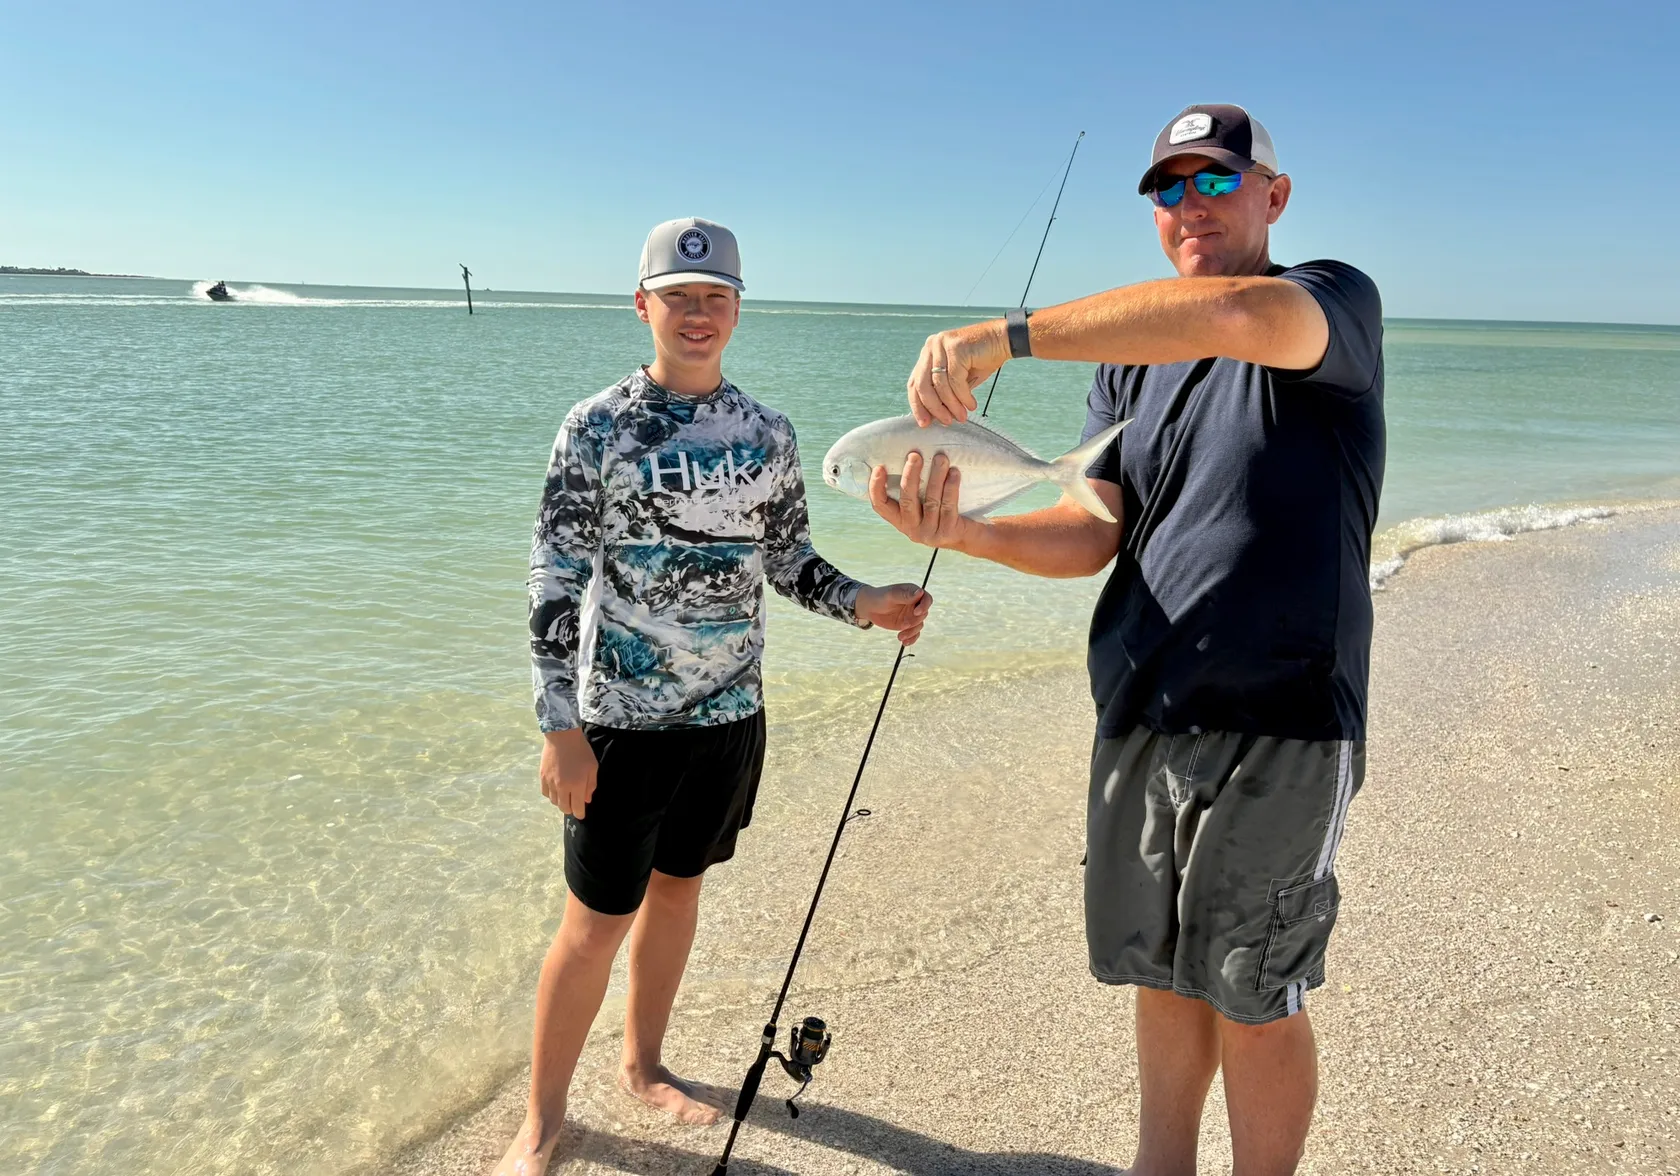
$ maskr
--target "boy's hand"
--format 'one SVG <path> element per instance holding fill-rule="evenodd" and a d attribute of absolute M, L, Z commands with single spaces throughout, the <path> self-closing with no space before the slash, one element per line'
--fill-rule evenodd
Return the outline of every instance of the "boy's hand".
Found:
<path fill-rule="evenodd" d="M 579 819 L 583 818 L 586 806 L 596 788 L 598 764 L 592 748 L 582 729 L 546 732 L 539 771 L 542 793 L 566 814 Z"/>
<path fill-rule="evenodd" d="M 882 587 L 862 586 L 856 599 L 855 612 L 858 619 L 882 628 L 897 631 L 900 643 L 908 647 L 918 639 L 932 604 L 932 596 L 916 584 L 903 583 Z"/>

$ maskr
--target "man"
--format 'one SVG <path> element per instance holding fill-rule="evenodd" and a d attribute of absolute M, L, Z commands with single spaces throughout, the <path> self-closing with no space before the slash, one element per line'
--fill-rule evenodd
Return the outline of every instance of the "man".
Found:
<path fill-rule="evenodd" d="M 739 319 L 741 263 L 734 234 L 714 222 L 689 218 L 656 225 L 644 247 L 634 307 L 651 331 L 655 360 L 567 413 L 549 464 L 531 555 L 530 623 L 536 710 L 544 738 L 540 775 L 542 791 L 565 815 L 566 909 L 539 979 L 531 1092 L 526 1121 L 497 1169 L 498 1176 L 544 1172 L 562 1127 L 570 1080 L 623 939 L 630 937 L 627 1015 L 620 1083 L 630 1094 L 687 1122 L 709 1122 L 719 1115 L 661 1062 L 662 1040 L 693 939 L 704 870 L 733 856 L 738 833 L 751 819 L 766 744 L 761 688 L 764 579 L 806 609 L 849 623 L 897 630 L 904 645 L 916 641 L 932 600 L 914 583 L 872 588 L 843 575 L 812 549 L 795 433 L 786 418 L 742 393 L 720 374 L 724 350 Z"/>
<path fill-rule="evenodd" d="M 1296 1170 L 1316 1097 L 1317 1061 L 1303 994 L 1323 982 L 1324 952 L 1340 901 L 1333 867 L 1349 801 L 1362 783 L 1371 619 L 1367 564 L 1385 457 L 1380 299 L 1369 278 L 1339 261 L 1273 265 L 1268 236 L 1292 193 L 1264 127 L 1236 105 L 1190 106 L 1161 131 L 1138 190 L 1152 198 L 1161 245 L 1179 275 L 930 337 L 909 380 L 910 406 L 921 422 L 960 420 L 975 404 L 972 389 L 1013 356 L 1096 362 L 1085 437 L 1123 418 L 1133 423 L 1087 474 L 1119 523 L 1103 523 L 1073 502 L 990 522 L 956 514 L 959 473 L 934 456 L 922 500 L 889 501 L 883 469 L 871 484 L 875 509 L 910 537 L 1046 576 L 1089 576 L 1118 559 L 1092 619 L 1088 666 L 1100 717 L 1092 761 L 1087 828 L 1086 915 L 1092 973 L 1102 982 L 1136 985 L 1141 1129 L 1133 1176 L 1192 1174 L 1202 1107 L 1215 1072 L 1223 1068 L 1237 1176 L 1272 1176 Z M 902 476 L 913 487 L 922 476 L 919 459 Z"/>

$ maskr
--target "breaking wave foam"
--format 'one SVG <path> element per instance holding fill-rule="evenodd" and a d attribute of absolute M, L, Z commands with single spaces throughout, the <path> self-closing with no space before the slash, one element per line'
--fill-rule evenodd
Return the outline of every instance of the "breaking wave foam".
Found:
<path fill-rule="evenodd" d="M 1370 572 L 1371 590 L 1380 590 L 1404 565 L 1411 554 L 1423 548 L 1470 541 L 1506 541 L 1518 534 L 1562 528 L 1615 516 L 1637 508 L 1626 506 L 1550 506 L 1532 504 L 1476 512 L 1410 520 L 1384 531 L 1376 538 Z"/>

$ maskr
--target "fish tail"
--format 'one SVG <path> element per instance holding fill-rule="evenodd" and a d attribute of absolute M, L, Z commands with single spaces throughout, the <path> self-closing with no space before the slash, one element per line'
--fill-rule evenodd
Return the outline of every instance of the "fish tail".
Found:
<path fill-rule="evenodd" d="M 1053 481 L 1090 513 L 1107 522 L 1116 521 L 1113 515 L 1091 487 L 1086 477 L 1086 469 L 1096 461 L 1129 422 L 1129 418 L 1103 430 L 1088 441 L 1049 463 Z"/>

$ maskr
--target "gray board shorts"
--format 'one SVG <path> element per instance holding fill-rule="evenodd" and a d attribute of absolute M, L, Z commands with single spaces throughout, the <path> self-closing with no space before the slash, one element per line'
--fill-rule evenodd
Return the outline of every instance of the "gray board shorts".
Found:
<path fill-rule="evenodd" d="M 1085 908 L 1091 971 L 1100 982 L 1146 986 L 1206 1001 L 1229 1020 L 1260 1025 L 1301 1011 L 1305 992 L 1324 983 L 1324 955 L 1340 904 L 1334 864 L 1350 803 L 1363 781 L 1365 754 L 1363 741 L 1303 741 L 1222 732 L 1164 735 L 1139 728 L 1116 739 L 1097 738 L 1093 751 L 1087 821 Z"/>

